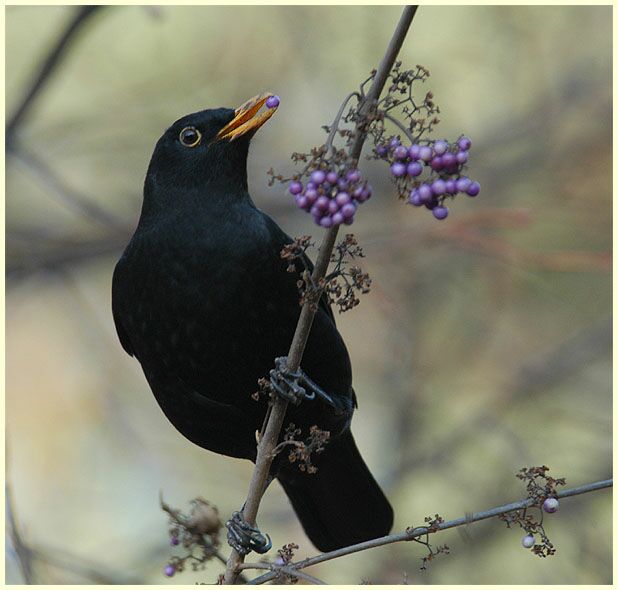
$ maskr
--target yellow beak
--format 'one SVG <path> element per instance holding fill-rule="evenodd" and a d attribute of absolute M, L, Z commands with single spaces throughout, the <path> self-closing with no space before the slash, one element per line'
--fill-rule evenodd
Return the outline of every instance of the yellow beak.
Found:
<path fill-rule="evenodd" d="M 235 118 L 222 128 L 216 136 L 217 140 L 227 139 L 231 141 L 251 131 L 257 131 L 274 113 L 277 109 L 277 106 L 271 107 L 259 114 L 258 113 L 269 97 L 274 96 L 272 93 L 268 92 L 256 96 L 247 101 L 235 110 Z"/>

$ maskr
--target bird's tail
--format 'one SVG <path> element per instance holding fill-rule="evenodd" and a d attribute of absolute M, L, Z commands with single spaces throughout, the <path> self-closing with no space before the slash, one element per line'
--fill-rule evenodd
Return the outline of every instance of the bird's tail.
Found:
<path fill-rule="evenodd" d="M 313 474 L 302 473 L 295 464 L 281 470 L 277 476 L 292 504 L 307 535 L 319 551 L 326 552 L 388 534 L 393 524 L 393 511 L 387 499 L 367 467 L 358 450 L 351 432 L 347 432 L 329 443 L 324 452 L 312 458 L 312 462 L 319 470 Z"/>

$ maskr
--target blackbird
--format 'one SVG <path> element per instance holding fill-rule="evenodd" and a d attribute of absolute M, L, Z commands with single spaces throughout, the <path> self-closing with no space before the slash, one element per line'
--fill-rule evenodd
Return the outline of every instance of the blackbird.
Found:
<path fill-rule="evenodd" d="M 256 433 L 263 425 L 268 401 L 252 399 L 259 378 L 267 377 L 276 357 L 286 355 L 300 314 L 298 284 L 299 272 L 289 272 L 280 251 L 292 241 L 271 218 L 255 206 L 248 192 L 246 166 L 250 139 L 258 128 L 275 112 L 276 106 L 262 110 L 275 96 L 265 92 L 235 110 L 227 108 L 210 109 L 185 116 L 174 123 L 157 142 L 145 177 L 143 205 L 137 228 L 113 272 L 112 307 L 117 332 L 123 348 L 140 362 L 147 380 L 163 412 L 180 433 L 198 446 L 224 455 L 256 461 Z M 293 423 L 305 437 L 313 425 L 331 434 L 325 450 L 310 457 L 318 472 L 309 473 L 290 461 L 286 450 L 276 457 L 271 472 L 283 487 L 309 538 L 320 551 L 328 551 L 387 534 L 392 526 L 393 510 L 361 457 L 349 427 L 356 403 L 349 356 L 326 298 L 321 297 L 300 367 L 326 394 L 288 406 L 285 424 Z"/>

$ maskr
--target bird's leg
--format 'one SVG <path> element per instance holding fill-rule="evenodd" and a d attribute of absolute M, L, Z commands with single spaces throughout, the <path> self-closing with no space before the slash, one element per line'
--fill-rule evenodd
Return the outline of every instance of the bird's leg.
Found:
<path fill-rule="evenodd" d="M 269 535 L 262 533 L 257 527 L 249 525 L 244 519 L 242 510 L 233 513 L 231 519 L 226 522 L 228 544 L 240 555 L 244 556 L 250 553 L 252 550 L 259 554 L 263 554 L 269 551 L 272 547 L 272 543 Z"/>
<path fill-rule="evenodd" d="M 270 370 L 270 382 L 275 392 L 281 397 L 297 406 L 303 399 L 312 400 L 318 397 L 333 407 L 337 407 L 333 399 L 314 382 L 300 369 L 291 372 L 287 366 L 287 357 L 279 357 L 275 359 L 275 369 Z"/>
<path fill-rule="evenodd" d="M 244 519 L 243 513 L 246 505 L 244 503 L 241 510 L 232 514 L 232 518 L 226 522 L 228 544 L 241 555 L 245 556 L 253 550 L 260 554 L 268 552 L 272 547 L 272 543 L 268 534 L 263 534 L 257 527 L 249 525 Z M 273 480 L 273 476 L 269 474 L 265 483 L 264 492 Z"/>

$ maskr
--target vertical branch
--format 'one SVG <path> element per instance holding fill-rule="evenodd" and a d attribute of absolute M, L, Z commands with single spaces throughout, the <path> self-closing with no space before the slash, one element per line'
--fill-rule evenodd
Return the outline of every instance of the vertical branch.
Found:
<path fill-rule="evenodd" d="M 254 524 L 274 456 L 273 451 L 277 443 L 286 413 L 288 402 L 276 396 L 273 402 L 272 410 L 262 437 L 258 444 L 256 462 L 252 476 L 243 515 L 247 523 Z M 417 10 L 418 6 L 405 6 L 397 26 L 368 91 L 360 106 L 361 120 L 374 109 Z M 311 308 L 311 301 L 306 301 L 302 308 L 294 336 L 289 350 L 287 363 L 290 371 L 295 372 L 300 365 L 315 313 Z M 325 276 L 338 233 L 338 225 L 327 230 L 320 247 L 312 276 L 313 284 L 319 284 L 320 279 Z M 236 579 L 238 566 L 244 558 L 233 549 L 228 560 L 224 580 L 225 584 L 233 584 Z M 366 136 L 366 126 L 361 124 L 357 126 L 355 140 L 350 149 L 350 157 L 355 160 L 359 159 Z"/>

